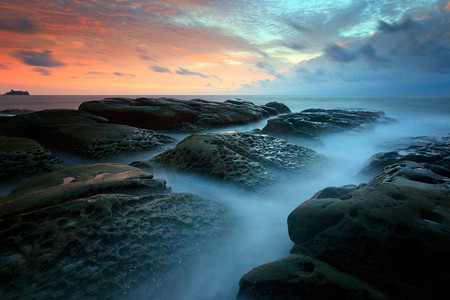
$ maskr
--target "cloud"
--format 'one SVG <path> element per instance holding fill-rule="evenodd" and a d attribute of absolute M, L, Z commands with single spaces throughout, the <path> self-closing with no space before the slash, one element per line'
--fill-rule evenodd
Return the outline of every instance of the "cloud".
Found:
<path fill-rule="evenodd" d="M 99 75 L 103 75 L 106 73 L 102 72 L 95 71 L 91 71 L 83 74 L 87 75 L 91 75 L 94 76 Z"/>
<path fill-rule="evenodd" d="M 147 55 L 143 54 L 144 55 L 140 55 L 140 58 L 144 60 L 155 61 L 156 61 L 156 59 Z"/>
<path fill-rule="evenodd" d="M 180 69 L 175 72 L 179 75 L 190 75 L 199 76 L 203 78 L 209 78 L 209 76 L 203 74 L 198 72 L 192 72 L 188 70 L 183 68 L 178 68 Z"/>
<path fill-rule="evenodd" d="M 150 67 L 154 72 L 163 73 L 172 73 L 168 68 L 162 67 L 155 65 L 154 65 Z"/>
<path fill-rule="evenodd" d="M 39 73 L 43 76 L 49 76 L 51 75 L 51 71 L 47 69 L 43 68 L 35 68 L 32 70 Z"/>
<path fill-rule="evenodd" d="M 281 44 L 286 47 L 290 49 L 298 51 L 302 50 L 307 47 L 303 45 L 298 43 L 290 42 L 282 42 Z"/>
<path fill-rule="evenodd" d="M 0 31 L 6 31 L 16 33 L 33 33 L 39 30 L 35 23 L 27 19 L 19 18 L 3 18 L 1 19 L 0 20 Z"/>
<path fill-rule="evenodd" d="M 56 67 L 63 66 L 66 65 L 62 62 L 53 58 L 51 54 L 52 52 L 48 50 L 46 50 L 42 52 L 28 51 L 24 50 L 20 50 L 15 52 L 14 56 L 19 59 L 24 63 L 31 66 L 50 67 Z"/>
<path fill-rule="evenodd" d="M 358 59 L 358 56 L 354 53 L 348 51 L 344 48 L 334 44 L 331 45 L 325 48 L 324 53 L 325 51 L 325 56 L 332 61 L 337 62 L 348 63 L 354 61 Z"/>
<path fill-rule="evenodd" d="M 372 44 L 367 44 L 358 50 L 358 52 L 364 60 L 373 66 L 386 66 L 389 61 L 389 60 L 382 57 L 377 54 L 375 49 Z"/>
<path fill-rule="evenodd" d="M 1 64 L 0 65 L 0 70 L 9 70 L 10 69 L 7 65 Z"/>
<path fill-rule="evenodd" d="M 417 24 L 412 20 L 408 18 L 409 19 L 407 19 L 400 23 L 395 23 L 389 24 L 383 21 L 379 21 L 378 29 L 382 32 L 389 33 L 393 33 L 401 31 L 405 31 L 417 28 Z"/>
<path fill-rule="evenodd" d="M 135 75 L 133 74 L 128 73 L 114 72 L 113 74 L 120 77 L 135 77 Z"/>

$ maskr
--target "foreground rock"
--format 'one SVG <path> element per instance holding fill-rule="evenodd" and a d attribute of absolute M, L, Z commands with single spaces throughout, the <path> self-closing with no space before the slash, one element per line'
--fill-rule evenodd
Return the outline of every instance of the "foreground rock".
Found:
<path fill-rule="evenodd" d="M 316 167 L 324 164 L 326 158 L 310 149 L 288 143 L 284 140 L 267 135 L 232 132 L 223 132 L 219 133 L 195 134 L 186 138 L 175 147 L 153 158 L 154 163 L 186 172 L 191 172 L 232 183 L 245 188 L 254 188 L 273 183 L 278 179 L 278 173 L 301 174 L 314 173 Z"/>
<path fill-rule="evenodd" d="M 147 150 L 159 149 L 175 141 L 174 139 L 168 136 L 156 133 L 156 132 L 124 125 L 112 124 L 92 124 L 69 124 L 60 126 L 58 129 L 50 132 L 46 138 L 46 144 L 58 150 L 67 150 L 82 156 L 92 158 L 102 158 L 116 156 L 122 154 L 127 154 Z"/>
<path fill-rule="evenodd" d="M 445 168 L 450 169 L 450 147 L 448 142 L 440 142 L 441 141 L 429 143 L 423 145 L 416 145 L 394 151 L 378 153 L 371 157 L 368 164 L 361 172 L 363 174 L 373 175 L 378 173 L 385 167 L 389 165 L 403 161 L 411 161 L 430 164 L 444 167 Z"/>
<path fill-rule="evenodd" d="M 355 130 L 359 131 L 364 130 L 371 129 L 373 124 L 383 122 L 389 122 L 393 119 L 386 118 L 383 112 L 356 110 L 326 109 L 308 109 L 301 112 L 282 115 L 269 120 L 267 124 L 262 130 L 264 133 L 285 136 L 294 136 L 310 138 L 316 138 L 321 135 L 337 133 L 349 130 Z"/>
<path fill-rule="evenodd" d="M 64 167 L 63 163 L 49 151 L 33 140 L 25 138 L 0 136 L 0 180 L 2 183 L 13 182 L 17 183 L 36 176 L 56 170 L 60 169 Z"/>
<path fill-rule="evenodd" d="M 228 225 L 225 208 L 216 203 L 202 199 L 193 195 L 168 193 L 163 180 L 153 179 L 151 174 L 132 167 L 113 164 L 100 164 L 89 166 L 60 170 L 35 179 L 13 191 L 9 197 L 1 199 L 0 236 L 2 243 L 0 247 L 0 277 L 2 281 L 0 295 L 2 299 L 30 298 L 43 299 L 57 298 L 64 299 L 111 299 L 125 293 L 137 285 L 150 282 L 146 289 L 147 297 L 154 299 L 163 279 L 167 280 L 166 273 L 174 268 L 181 268 L 195 256 L 201 254 L 214 239 L 220 236 Z"/>
<path fill-rule="evenodd" d="M 342 190 L 340 198 L 322 198 L 327 195 L 320 193 L 297 208 L 289 215 L 288 224 L 290 238 L 295 244 L 292 254 L 309 256 L 321 262 L 311 262 L 305 271 L 293 258 L 286 258 L 283 263 L 275 262 L 264 268 L 257 268 L 242 278 L 240 294 L 245 299 L 286 299 L 285 294 L 298 295 L 291 298 L 308 299 L 329 299 L 334 292 L 341 293 L 339 299 L 384 299 L 381 293 L 392 299 L 447 299 L 450 292 L 450 259 L 448 255 L 450 248 L 450 226 L 449 177 L 434 172 L 432 167 L 412 162 L 403 162 L 388 167 L 369 184 Z M 317 276 L 317 272 L 323 272 L 322 262 L 332 267 L 332 272 L 337 271 L 350 275 L 359 282 L 365 282 L 363 291 L 360 283 L 349 285 L 347 280 L 340 282 L 330 275 Z M 265 297 L 267 293 L 272 293 L 273 297 Z M 339 287 L 328 288 L 331 284 Z M 293 275 L 287 277 L 286 272 Z M 367 285 L 372 287 L 371 293 Z M 318 287 L 326 287 L 323 291 Z M 444 168 L 437 166 L 440 171 Z"/>
<path fill-rule="evenodd" d="M 108 119 L 111 123 L 122 124 L 148 129 L 192 132 L 202 130 L 208 128 L 215 128 L 233 125 L 246 124 L 257 121 L 264 118 L 288 111 L 289 110 L 285 105 L 273 102 L 268 104 L 268 106 L 258 106 L 248 101 L 236 100 L 228 100 L 224 102 L 213 102 L 200 99 L 184 100 L 169 98 L 140 98 L 136 99 L 122 98 L 107 98 L 100 101 L 91 101 L 85 102 L 80 105 L 79 110 L 92 113 Z"/>

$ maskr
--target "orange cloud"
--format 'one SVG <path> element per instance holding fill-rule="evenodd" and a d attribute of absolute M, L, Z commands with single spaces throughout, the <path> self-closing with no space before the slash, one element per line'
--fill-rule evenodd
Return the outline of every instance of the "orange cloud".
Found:
<path fill-rule="evenodd" d="M 444 9 L 447 11 L 450 11 L 450 0 L 445 7 Z"/>

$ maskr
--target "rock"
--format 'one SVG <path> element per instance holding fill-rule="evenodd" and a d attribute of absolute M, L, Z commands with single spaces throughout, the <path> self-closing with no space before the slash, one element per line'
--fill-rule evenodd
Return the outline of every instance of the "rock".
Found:
<path fill-rule="evenodd" d="M 171 137 L 148 130 L 123 125 L 103 123 L 86 123 L 84 124 L 70 124 L 59 126 L 61 127 L 48 133 L 46 140 L 46 144 L 58 150 L 67 150 L 82 156 L 93 158 L 101 158 L 115 156 L 125 153 L 131 153 L 146 150 L 159 149 L 166 145 L 176 141 Z"/>
<path fill-rule="evenodd" d="M 33 140 L 25 138 L 15 137 L 8 137 L 0 136 L 0 181 L 3 183 L 17 183 L 36 176 L 56 170 L 60 169 L 64 167 L 63 163 L 49 151 Z"/>
<path fill-rule="evenodd" d="M 264 293 L 271 293 L 275 296 L 269 299 L 328 299 L 333 298 L 344 299 L 357 299 L 360 292 L 359 284 L 348 285 L 346 281 L 337 281 L 325 273 L 321 278 L 322 287 L 330 284 L 338 286 L 336 293 L 343 292 L 342 297 L 332 297 L 328 289 L 316 288 L 315 273 L 317 262 L 324 263 L 335 271 L 351 276 L 375 289 L 374 295 L 379 291 L 391 299 L 447 299 L 450 291 L 448 283 L 450 279 L 450 208 L 449 193 L 450 179 L 446 176 L 450 170 L 440 166 L 405 161 L 389 166 L 368 184 L 364 184 L 355 189 L 349 187 L 319 192 L 311 199 L 298 206 L 288 217 L 289 236 L 295 245 L 291 251 L 293 255 L 304 255 L 318 260 L 305 266 L 305 258 L 288 257 L 283 260 L 269 264 L 265 267 L 249 273 L 241 281 L 241 294 L 249 299 L 264 298 Z M 358 299 L 370 298 L 367 293 Z"/>
<path fill-rule="evenodd" d="M 133 167 L 119 164 L 104 163 L 72 168 L 66 168 L 49 173 L 33 179 L 25 183 L 11 192 L 10 196 L 0 199 L 0 217 L 19 214 L 62 203 L 81 197 L 86 197 L 100 193 L 115 193 L 120 192 L 124 193 L 130 189 L 134 192 L 132 194 L 150 192 L 162 192 L 166 191 L 164 180 L 159 180 L 153 179 L 153 175 Z"/>
<path fill-rule="evenodd" d="M 7 136 L 23 136 L 35 139 L 39 141 L 45 140 L 45 136 L 49 131 L 54 130 L 65 124 L 82 123 L 98 124 L 99 123 L 107 123 L 108 120 L 99 116 L 92 114 L 76 110 L 64 109 L 48 109 L 50 110 L 45 110 L 22 114 L 17 115 L 13 117 L 0 117 L 0 134 Z"/>
<path fill-rule="evenodd" d="M 321 109 L 308 109 L 301 112 L 281 115 L 269 120 L 267 124 L 262 130 L 263 133 L 288 136 L 290 135 L 302 137 L 315 138 L 321 135 L 342 132 L 346 130 L 364 130 L 371 129 L 373 124 L 383 122 L 387 122 L 392 120 L 385 117 L 383 112 L 368 111 L 362 110 Z"/>
<path fill-rule="evenodd" d="M 264 105 L 264 106 L 274 108 L 278 113 L 279 114 L 290 113 L 291 111 L 285 104 L 274 101 L 275 102 L 270 102 Z"/>
<path fill-rule="evenodd" d="M 1 199 L 0 236 L 2 243 L 0 247 L 0 276 L 1 280 L 0 295 L 3 299 L 29 298 L 42 299 L 58 298 L 63 299 L 108 299 L 121 297 L 137 286 L 146 286 L 146 296 L 153 299 L 163 287 L 162 282 L 171 276 L 166 275 L 173 270 L 182 271 L 192 260 L 204 251 L 229 228 L 227 213 L 223 206 L 190 194 L 178 193 L 168 193 L 163 180 L 153 179 L 151 174 L 132 167 L 113 164 L 100 164 L 61 170 L 35 179 L 18 188 L 7 199 Z"/>
<path fill-rule="evenodd" d="M 348 274 L 344 273 L 321 261 L 307 256 L 294 254 L 287 257 L 254 269 L 242 277 L 239 283 L 240 289 L 236 299 L 242 300 L 259 299 L 275 300 L 296 299 L 312 300 L 323 299 L 390 299 L 382 293 L 366 283 Z"/>
<path fill-rule="evenodd" d="M 17 115 L 30 113 L 35 111 L 34 110 L 22 109 L 7 109 L 3 110 L 0 110 L 0 114 L 9 115 Z"/>
<path fill-rule="evenodd" d="M 386 142 L 380 144 L 379 146 L 383 148 L 396 149 L 401 149 L 406 148 L 412 146 L 424 146 L 428 144 L 450 144 L 450 136 L 419 136 L 417 137 L 413 137 L 401 138 Z"/>
<path fill-rule="evenodd" d="M 3 94 L 4 95 L 30 95 L 28 91 L 16 91 L 12 89 L 10 91 Z"/>
<path fill-rule="evenodd" d="M 389 165 L 403 161 L 412 161 L 421 163 L 425 163 L 442 166 L 446 168 L 450 168 L 450 144 L 446 143 L 434 142 L 436 143 L 431 143 L 421 146 L 411 146 L 405 149 L 400 149 L 389 152 L 380 152 L 371 157 L 368 164 L 361 172 L 361 174 L 366 174 L 373 175 L 378 173 L 385 167 Z"/>
<path fill-rule="evenodd" d="M 80 105 L 79 110 L 92 113 L 106 118 L 112 123 L 123 124 L 141 128 L 157 130 L 184 131 L 192 132 L 202 130 L 206 128 L 212 128 L 251 123 L 278 113 L 275 108 L 267 106 L 258 106 L 248 101 L 236 100 L 228 100 L 224 102 L 213 102 L 200 99 L 185 100 L 181 100 L 170 98 L 140 98 L 136 99 L 122 98 L 107 98 L 100 101 L 91 101 L 85 102 Z"/>
<path fill-rule="evenodd" d="M 303 174 L 314 173 L 315 167 L 324 164 L 326 158 L 310 149 L 288 143 L 284 140 L 266 135 L 232 132 L 198 134 L 191 135 L 179 143 L 176 147 L 156 156 L 152 161 L 158 164 L 185 172 L 191 172 L 232 183 L 240 187 L 249 188 L 261 187 L 276 181 L 279 172 Z"/>

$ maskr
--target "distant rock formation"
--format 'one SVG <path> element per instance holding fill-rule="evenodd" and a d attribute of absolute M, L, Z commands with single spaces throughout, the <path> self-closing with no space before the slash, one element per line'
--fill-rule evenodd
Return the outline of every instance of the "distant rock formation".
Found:
<path fill-rule="evenodd" d="M 9 91 L 11 92 L 7 92 L 3 95 L 30 95 L 28 91 L 16 91 L 12 89 Z"/>

